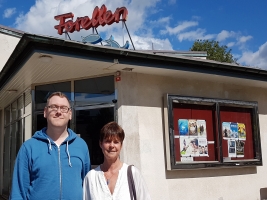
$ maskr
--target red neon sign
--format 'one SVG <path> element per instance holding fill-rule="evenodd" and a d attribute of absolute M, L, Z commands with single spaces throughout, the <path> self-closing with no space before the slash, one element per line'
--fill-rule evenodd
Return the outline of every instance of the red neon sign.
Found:
<path fill-rule="evenodd" d="M 54 17 L 58 22 L 59 19 L 59 25 L 54 26 L 54 28 L 58 30 L 58 34 L 62 35 L 64 28 L 65 32 L 69 32 L 71 33 L 75 31 L 80 31 L 80 29 L 84 29 L 87 30 L 93 27 L 97 28 L 100 24 L 101 26 L 110 25 L 114 23 L 114 22 L 119 23 L 120 20 L 125 21 L 127 20 L 128 11 L 126 7 L 117 8 L 115 12 L 113 13 L 109 9 L 107 12 L 107 7 L 103 4 L 100 9 L 98 8 L 100 7 L 96 6 L 93 12 L 91 20 L 88 16 L 82 17 L 77 17 L 76 21 L 74 23 L 73 20 L 74 14 L 72 13 L 68 13 L 60 15 L 58 15 Z M 69 18 L 73 18 L 72 19 L 67 21 L 65 20 Z"/>

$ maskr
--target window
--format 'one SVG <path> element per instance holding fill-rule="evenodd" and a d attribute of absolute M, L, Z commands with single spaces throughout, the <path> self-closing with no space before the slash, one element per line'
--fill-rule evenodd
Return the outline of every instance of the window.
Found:
<path fill-rule="evenodd" d="M 82 105 L 83 104 L 88 104 L 88 103 L 92 105 L 95 104 L 112 103 L 112 102 L 115 98 L 114 76 L 103 76 L 105 77 L 101 77 L 86 79 L 74 81 L 75 100 L 76 104 Z"/>
<path fill-rule="evenodd" d="M 63 93 L 67 96 L 70 101 L 71 99 L 71 82 L 69 81 L 70 82 L 65 82 L 49 84 L 45 85 L 36 86 L 35 89 L 35 110 L 39 110 L 43 111 L 44 108 L 47 102 L 47 98 L 54 92 L 55 92 L 59 91 Z"/>
<path fill-rule="evenodd" d="M 4 126 L 4 135 L 3 168 L 3 187 L 2 194 L 8 196 L 11 188 L 11 180 L 14 166 L 16 157 L 20 147 L 24 140 L 24 133 L 26 129 L 25 126 L 30 127 L 26 133 L 31 135 L 31 128 L 30 123 L 32 121 L 26 121 L 26 118 L 31 120 L 31 95 L 30 90 L 28 90 L 24 93 L 13 102 L 4 109 L 4 117 L 5 121 Z"/>
<path fill-rule="evenodd" d="M 182 169 L 216 167 L 226 167 L 252 165 L 262 165 L 262 161 L 260 143 L 260 138 L 257 106 L 257 102 L 249 102 L 218 99 L 214 99 L 191 97 L 184 97 L 176 95 L 166 95 L 165 100 L 165 130 L 167 161 L 167 170 Z"/>

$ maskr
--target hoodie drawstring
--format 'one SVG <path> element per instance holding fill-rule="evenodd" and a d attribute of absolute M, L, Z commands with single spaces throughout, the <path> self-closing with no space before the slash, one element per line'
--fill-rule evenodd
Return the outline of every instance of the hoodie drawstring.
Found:
<path fill-rule="evenodd" d="M 72 167 L 70 159 L 70 156 L 68 148 L 68 140 L 67 142 L 66 150 L 67 152 L 68 158 L 69 166 Z"/>
<path fill-rule="evenodd" d="M 47 139 L 49 143 L 48 146 L 49 144 L 49 151 L 50 149 L 49 154 L 51 150 L 52 152 L 51 142 L 49 138 L 47 138 Z"/>
<path fill-rule="evenodd" d="M 71 161 L 70 160 L 70 156 L 68 146 L 68 142 L 67 140 L 66 151 L 67 153 L 69 166 L 72 167 Z M 51 142 L 49 138 L 47 138 L 48 141 L 49 151 L 50 154 L 50 151 L 52 151 L 52 147 Z"/>

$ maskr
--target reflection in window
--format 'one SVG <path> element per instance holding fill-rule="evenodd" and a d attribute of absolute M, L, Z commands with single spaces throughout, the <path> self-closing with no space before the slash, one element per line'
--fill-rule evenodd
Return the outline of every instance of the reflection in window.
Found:
<path fill-rule="evenodd" d="M 16 148 L 17 140 L 16 142 L 18 134 L 17 129 L 17 121 L 15 124 L 14 122 L 11 126 L 11 146 L 12 148 L 10 150 L 10 170 L 11 174 L 12 174 L 14 166 L 17 153 Z"/>
<path fill-rule="evenodd" d="M 28 134 L 31 134 L 31 116 L 29 111 L 28 116 L 24 115 L 24 109 L 25 109 L 24 105 L 31 105 L 31 96 L 30 91 L 27 91 L 10 105 L 7 106 L 4 110 L 4 117 L 5 121 L 4 130 L 4 135 L 3 168 L 3 186 L 2 195 L 8 196 L 10 191 L 11 185 L 11 179 L 15 161 L 16 156 L 23 141 L 24 137 L 23 138 L 24 128 L 24 116 L 26 122 L 26 119 L 29 119 L 27 122 L 29 124 L 26 129 Z M 26 99 L 28 99 L 27 101 L 26 103 Z"/>
<path fill-rule="evenodd" d="M 5 128 L 4 143 L 3 161 L 3 188 L 2 192 L 7 195 L 9 194 L 11 178 L 10 165 L 10 145 L 11 139 L 10 130 L 10 126 L 9 126 Z"/>
<path fill-rule="evenodd" d="M 17 119 L 17 101 L 16 101 L 12 103 L 11 108 L 11 114 L 12 120 L 10 121 L 13 121 Z"/>
<path fill-rule="evenodd" d="M 25 91 L 24 100 L 25 98 L 24 103 L 24 108 L 25 106 L 24 111 L 24 112 L 27 116 L 27 114 L 31 114 L 31 106 L 32 98 L 30 90 L 26 92 Z"/>
<path fill-rule="evenodd" d="M 19 96 L 18 103 L 18 117 L 22 117 L 24 113 L 23 97 L 24 96 L 21 96 L 20 98 Z"/>
<path fill-rule="evenodd" d="M 61 83 L 57 83 L 44 85 L 36 86 L 35 91 L 35 98 L 36 108 L 37 110 L 41 110 L 44 109 L 45 105 L 46 105 L 47 99 L 53 92 L 55 92 L 59 91 L 65 94 L 69 99 L 70 101 L 71 97 L 71 82 L 63 82 Z"/>
<path fill-rule="evenodd" d="M 96 103 L 111 103 L 114 98 L 115 100 L 115 91 L 114 80 L 114 76 L 107 76 L 105 77 L 100 77 L 81 80 L 78 80 L 74 82 L 75 94 L 75 99 L 76 103 L 86 102 L 87 103 L 89 102 L 93 104 Z"/>
<path fill-rule="evenodd" d="M 10 122 L 10 106 L 9 106 L 5 108 L 5 125 L 9 124 Z"/>

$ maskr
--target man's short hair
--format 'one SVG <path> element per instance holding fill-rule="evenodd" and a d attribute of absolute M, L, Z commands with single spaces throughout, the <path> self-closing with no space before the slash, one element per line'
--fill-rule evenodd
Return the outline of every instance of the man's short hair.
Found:
<path fill-rule="evenodd" d="M 70 101 L 67 96 L 63 93 L 58 91 L 59 92 L 54 92 L 48 96 L 50 97 L 47 98 L 47 103 L 46 104 L 48 107 L 49 101 L 53 96 L 58 96 L 62 98 L 66 98 L 68 101 L 70 105 Z"/>
<path fill-rule="evenodd" d="M 110 140 L 118 139 L 122 144 L 125 136 L 124 131 L 117 123 L 113 121 L 114 122 L 110 122 L 103 126 L 103 127 L 100 132 L 100 140 L 98 141 L 102 142 L 106 139 L 112 139 Z"/>

